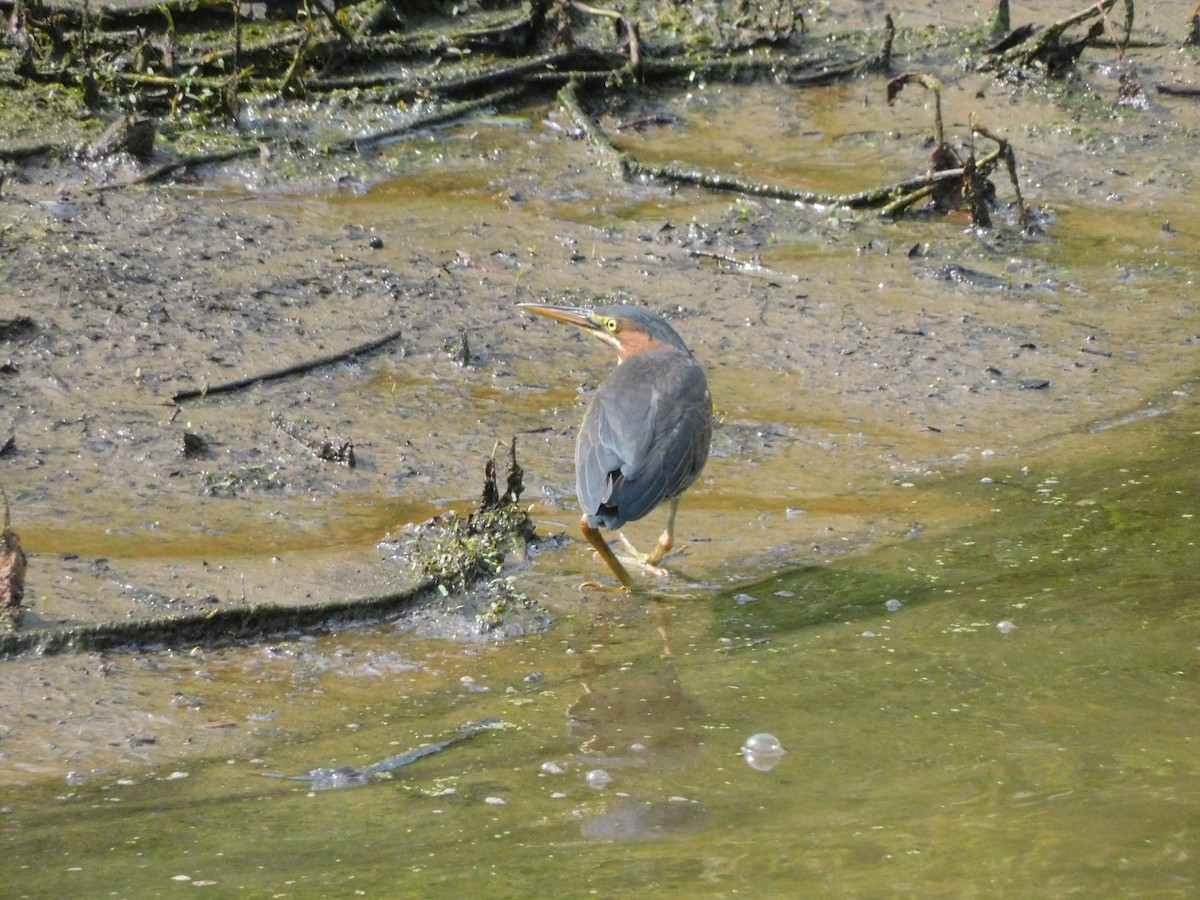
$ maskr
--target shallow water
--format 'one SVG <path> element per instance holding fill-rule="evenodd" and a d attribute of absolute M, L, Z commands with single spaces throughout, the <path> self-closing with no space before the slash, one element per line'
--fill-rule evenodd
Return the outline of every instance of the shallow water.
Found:
<path fill-rule="evenodd" d="M 784 570 L 753 585 L 649 607 L 626 599 L 585 604 L 547 635 L 470 649 L 377 630 L 351 633 L 254 651 L 212 651 L 161 663 L 201 716 L 225 716 L 256 731 L 243 751 L 227 759 L 192 758 L 151 772 L 110 773 L 4 793 L 3 836 L 12 897 L 77 883 L 86 895 L 156 896 L 189 879 L 221 891 L 307 896 L 352 892 L 408 896 L 439 889 L 504 896 L 578 896 L 644 890 L 716 896 L 781 889 L 848 895 L 1192 895 L 1197 887 L 1197 652 L 1196 444 L 1200 413 L 1191 407 L 1065 443 L 1071 462 L 1046 453 L 1031 459 L 1029 473 L 999 462 L 912 489 L 915 510 L 962 502 L 978 512 L 978 522 L 936 538 L 919 536 L 822 566 Z M 320 766 L 371 764 L 490 715 L 507 723 L 364 787 L 312 793 L 305 783 L 263 779 L 262 771 L 302 774 Z M 766 729 L 789 751 L 773 770 L 756 772 L 737 753 L 745 738 Z M 599 768 L 613 777 L 602 791 L 588 787 L 585 774 Z"/>
<path fill-rule="evenodd" d="M 125 347 L 156 321 L 133 288 L 116 298 L 131 311 L 86 309 L 77 365 L 125 371 L 119 385 L 74 372 L 36 397 L 46 430 L 23 432 L 16 525 L 30 551 L 34 616 L 47 623 L 141 614 L 128 584 L 175 595 L 282 600 L 360 593 L 405 577 L 375 546 L 389 527 L 471 499 L 493 440 L 518 434 L 541 533 L 575 535 L 569 464 L 582 384 L 602 379 L 612 361 L 577 338 L 512 312 L 517 300 L 619 296 L 668 310 L 709 370 L 719 417 L 712 462 L 680 513 L 689 553 L 672 563 L 674 597 L 653 602 L 577 591 L 597 565 L 575 540 L 553 544 L 506 574 L 557 618 L 546 635 L 450 643 L 393 627 L 187 653 L 93 655 L 2 664 L 0 833 L 10 894 L 159 895 L 188 884 L 283 895 L 475 893 L 554 897 L 655 889 L 669 896 L 793 892 L 845 895 L 1195 895 L 1197 822 L 1196 409 L 1200 227 L 1192 207 L 1194 111 L 1175 101 L 1140 117 L 1136 133 L 1115 116 L 1079 129 L 1069 112 L 964 79 L 947 98 L 947 121 L 960 131 L 971 105 L 1017 144 L 1026 194 L 1044 213 L 1045 239 L 1019 240 L 1008 227 L 976 238 L 958 220 L 900 221 L 613 181 L 595 153 L 564 135 L 554 106 L 389 147 L 391 179 L 359 191 L 198 191 L 179 199 L 253 240 L 192 277 L 226 296 L 268 283 L 279 313 L 247 327 L 244 346 L 195 346 L 159 322 L 164 350 L 142 347 L 138 383 Z M 857 84 L 817 94 L 767 86 L 684 91 L 667 103 L 679 126 L 621 140 L 640 155 L 730 168 L 744 145 L 753 176 L 834 191 L 921 171 L 929 111 L 922 102 L 884 112 L 878 90 Z M 161 402 L 173 390 L 303 355 L 385 332 L 401 320 L 403 347 L 314 377 L 188 408 L 178 424 L 222 439 L 218 461 L 180 462 Z M 261 439 L 267 409 L 314 417 L 356 437 L 363 463 L 356 471 L 322 470 Z M 307 783 L 261 777 L 372 764 L 494 715 L 507 723 L 361 788 L 311 792 Z M 201 469 L 244 463 L 250 439 L 289 481 L 287 490 L 197 500 Z M 769 773 L 749 768 L 737 748 L 760 731 L 775 733 L 789 752 Z M 928 275 L 949 262 L 1001 278 L 1004 287 L 978 287 Z M 476 360 L 462 368 L 445 351 L 466 331 Z M 113 350 L 92 366 L 87 351 L 111 330 Z M 597 768 L 613 777 L 601 791 L 585 780 Z M 1020 390 L 1021 379 L 1047 379 L 1047 390 Z M 90 389 L 84 421 L 74 383 Z M 406 291 L 383 291 L 389 269 Z M 659 523 L 630 528 L 643 541 Z"/>

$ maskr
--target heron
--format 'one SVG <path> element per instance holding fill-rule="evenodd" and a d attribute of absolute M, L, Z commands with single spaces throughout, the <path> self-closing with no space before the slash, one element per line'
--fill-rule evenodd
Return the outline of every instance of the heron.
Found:
<path fill-rule="evenodd" d="M 666 526 L 652 551 L 641 554 L 621 535 L 632 562 L 662 576 L 667 572 L 658 565 L 674 548 L 674 527 L 681 495 L 697 480 L 707 461 L 711 441 L 713 406 L 704 370 L 680 336 L 663 318 L 641 307 L 620 303 L 584 308 L 525 303 L 519 306 L 528 312 L 582 328 L 615 349 L 619 365 L 591 396 L 576 440 L 576 490 L 582 511 L 581 532 L 626 590 L 635 590 L 635 583 L 599 529 L 619 529 L 627 522 L 640 519 L 665 502 L 668 507 Z"/>

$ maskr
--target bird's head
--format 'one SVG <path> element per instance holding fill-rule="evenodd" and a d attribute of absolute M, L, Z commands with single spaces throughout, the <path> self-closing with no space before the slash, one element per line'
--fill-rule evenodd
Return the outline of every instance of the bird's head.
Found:
<path fill-rule="evenodd" d="M 526 311 L 580 327 L 607 343 L 615 349 L 621 362 L 637 354 L 665 346 L 675 347 L 689 353 L 688 347 L 670 325 L 657 315 L 641 307 L 623 304 L 612 304 L 589 308 L 578 308 L 526 303 L 519 306 Z"/>

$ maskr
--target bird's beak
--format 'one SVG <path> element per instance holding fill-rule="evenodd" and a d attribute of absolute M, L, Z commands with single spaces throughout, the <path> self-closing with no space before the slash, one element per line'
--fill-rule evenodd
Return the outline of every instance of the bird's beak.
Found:
<path fill-rule="evenodd" d="M 599 331 L 600 327 L 594 319 L 590 310 L 582 308 L 563 307 L 528 303 L 523 303 L 518 306 L 528 312 L 580 327 L 590 331 Z"/>

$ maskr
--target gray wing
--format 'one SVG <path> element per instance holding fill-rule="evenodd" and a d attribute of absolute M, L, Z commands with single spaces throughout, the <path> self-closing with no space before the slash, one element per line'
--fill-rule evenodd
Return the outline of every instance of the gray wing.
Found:
<path fill-rule="evenodd" d="M 634 356 L 622 363 L 595 393 L 586 412 L 576 447 L 577 490 L 581 506 L 594 527 L 619 528 L 627 521 L 642 518 L 664 500 L 680 495 L 697 479 L 707 459 L 711 440 L 712 404 L 703 370 L 690 354 L 673 348 L 663 348 Z"/>

